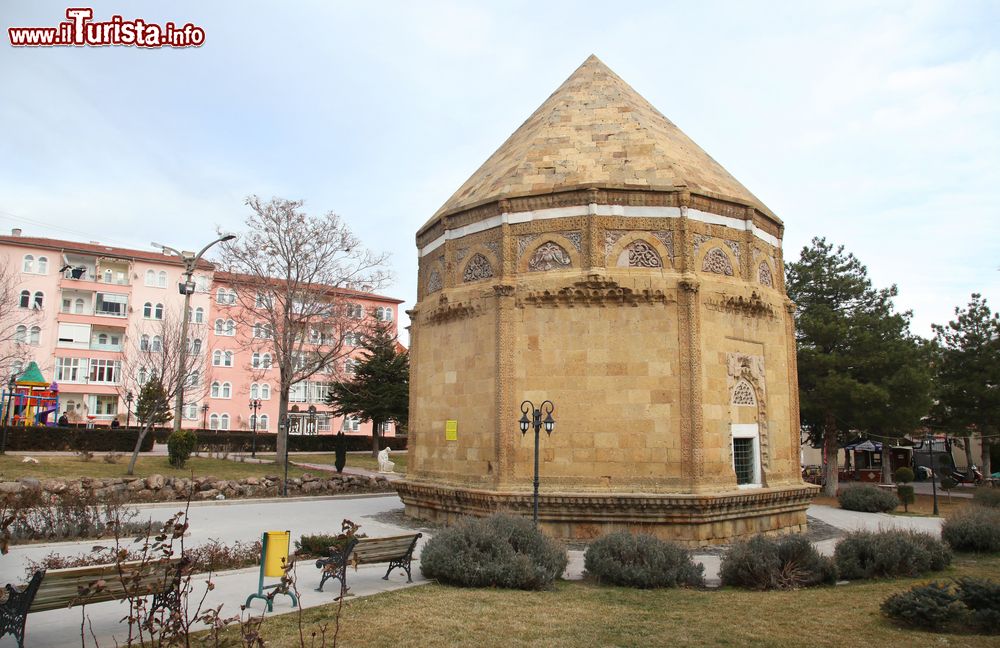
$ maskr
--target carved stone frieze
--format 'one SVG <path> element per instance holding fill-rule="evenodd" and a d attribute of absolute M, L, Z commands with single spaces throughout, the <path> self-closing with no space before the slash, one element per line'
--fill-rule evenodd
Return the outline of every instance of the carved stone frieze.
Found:
<path fill-rule="evenodd" d="M 615 244 L 625 233 L 624 231 L 614 230 L 605 230 L 605 255 L 609 254 Z"/>
<path fill-rule="evenodd" d="M 725 240 L 726 244 L 729 246 L 733 253 L 735 258 L 739 261 L 741 257 L 741 250 L 740 245 L 737 241 Z"/>
<path fill-rule="evenodd" d="M 466 256 L 468 252 L 468 247 L 464 247 L 456 250 L 455 255 L 457 260 L 459 261 L 463 260 Z"/>
<path fill-rule="evenodd" d="M 499 241 L 489 241 L 483 244 L 488 249 L 498 258 L 500 257 L 500 245 Z"/>
<path fill-rule="evenodd" d="M 481 254 L 477 253 L 472 257 L 467 265 L 463 274 L 463 282 L 472 282 L 491 278 L 495 275 L 492 266 L 487 258 Z"/>
<path fill-rule="evenodd" d="M 722 295 L 720 299 L 707 301 L 705 307 L 716 311 L 740 314 L 748 317 L 771 318 L 776 316 L 774 307 L 768 302 L 762 299 L 755 290 L 750 297 Z"/>
<path fill-rule="evenodd" d="M 674 257 L 674 252 L 673 231 L 657 231 L 652 233 L 654 237 L 658 239 L 666 248 L 672 261 Z"/>
<path fill-rule="evenodd" d="M 582 233 L 579 231 L 574 231 L 570 232 L 566 232 L 561 234 L 572 243 L 578 252 L 582 251 Z"/>
<path fill-rule="evenodd" d="M 695 254 L 697 254 L 701 246 L 705 243 L 711 240 L 713 237 L 708 235 L 700 234 L 693 234 L 693 249 Z"/>
<path fill-rule="evenodd" d="M 437 306 L 427 310 L 420 319 L 430 325 L 434 325 L 446 322 L 474 317 L 482 314 L 482 306 L 474 305 L 470 302 L 462 302 L 450 303 L 446 296 L 442 296 L 439 301 Z"/>
<path fill-rule="evenodd" d="M 762 261 L 759 266 L 758 271 L 758 279 L 761 284 L 769 287 L 773 287 L 773 280 L 770 267 L 766 261 Z"/>
<path fill-rule="evenodd" d="M 519 236 L 517 241 L 518 249 L 518 256 L 519 260 L 525 251 L 538 236 L 539 235 L 533 234 L 525 235 Z"/>
<path fill-rule="evenodd" d="M 571 266 L 571 260 L 567 251 L 559 245 L 552 241 L 548 241 L 537 248 L 529 260 L 527 268 L 529 272 L 542 272 L 557 269 L 563 269 Z"/>
<path fill-rule="evenodd" d="M 620 305 L 638 306 L 648 304 L 665 304 L 673 300 L 660 290 L 633 290 L 598 274 L 591 274 L 584 280 L 575 282 L 571 285 L 555 291 L 547 290 L 529 291 L 519 301 L 517 306 L 568 307 L 580 307 Z"/>

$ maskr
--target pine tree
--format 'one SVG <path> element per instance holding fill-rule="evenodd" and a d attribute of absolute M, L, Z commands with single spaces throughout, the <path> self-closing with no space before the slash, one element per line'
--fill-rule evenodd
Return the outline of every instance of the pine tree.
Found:
<path fill-rule="evenodd" d="M 810 246 L 803 248 L 799 261 L 787 265 L 787 294 L 796 304 L 797 351 L 801 422 L 814 444 L 822 444 L 825 450 L 825 494 L 835 496 L 838 484 L 838 451 L 842 444 L 862 433 L 868 433 L 884 442 L 911 432 L 918 427 L 930 406 L 929 347 L 909 332 L 910 312 L 896 313 L 892 299 L 897 296 L 897 288 L 874 289 L 864 265 L 841 245 L 835 248 L 823 238 L 814 238 Z"/>
<path fill-rule="evenodd" d="M 336 415 L 343 416 L 353 415 L 362 420 L 372 421 L 373 426 L 373 456 L 379 452 L 378 431 L 382 423 L 390 421 L 405 423 L 408 417 L 409 377 L 409 363 L 408 352 L 397 350 L 397 339 L 391 332 L 391 326 L 379 326 L 362 336 L 361 344 L 363 356 L 355 370 L 354 378 L 349 381 L 337 381 L 332 384 L 327 400 Z"/>
<path fill-rule="evenodd" d="M 973 294 L 966 309 L 955 308 L 956 318 L 945 325 L 934 325 L 938 354 L 936 363 L 937 401 L 933 411 L 935 421 L 951 432 L 969 438 L 974 430 L 982 439 L 982 465 L 984 474 L 990 475 L 990 439 L 1000 431 L 1000 314 L 993 313 L 980 294 Z M 972 455 L 966 440 L 967 458 Z"/>
<path fill-rule="evenodd" d="M 145 426 L 151 427 L 157 425 L 161 425 L 171 420 L 172 416 L 169 399 L 163 386 L 159 379 L 154 378 L 147 381 L 142 387 L 136 402 L 135 410 L 137 419 Z"/>

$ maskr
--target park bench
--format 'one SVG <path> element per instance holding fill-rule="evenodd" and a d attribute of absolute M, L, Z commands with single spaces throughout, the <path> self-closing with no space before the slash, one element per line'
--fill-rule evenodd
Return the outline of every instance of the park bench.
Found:
<path fill-rule="evenodd" d="M 388 580 L 389 575 L 394 568 L 400 568 L 407 574 L 408 582 L 412 582 L 411 571 L 412 556 L 418 539 L 422 537 L 420 533 L 380 538 L 351 538 L 344 547 L 328 547 L 329 557 L 316 561 L 316 567 L 323 570 L 320 584 L 316 591 L 323 591 L 324 583 L 331 578 L 340 580 L 342 592 L 347 592 L 346 578 L 347 566 L 356 565 L 390 563 L 383 580 Z"/>
<path fill-rule="evenodd" d="M 182 558 L 172 558 L 91 566 L 37 571 L 26 586 L 6 585 L 3 599 L 0 603 L 0 637 L 13 634 L 19 647 L 23 648 L 27 614 L 114 600 L 123 600 L 133 596 L 154 596 L 148 612 L 150 616 L 163 607 L 177 611 L 182 565 Z"/>

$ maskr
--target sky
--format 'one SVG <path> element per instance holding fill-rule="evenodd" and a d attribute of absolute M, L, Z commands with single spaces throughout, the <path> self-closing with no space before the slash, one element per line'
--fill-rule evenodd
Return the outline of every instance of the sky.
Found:
<path fill-rule="evenodd" d="M 205 29 L 205 45 L 186 49 L 118 47 L 11 48 L 6 27 L 53 26 L 65 19 L 65 2 L 0 0 L 0 231 L 21 226 L 25 234 L 148 248 L 151 241 L 197 250 L 219 229 L 239 232 L 248 213 L 247 195 L 301 199 L 310 213 L 338 212 L 369 249 L 389 253 L 394 279 L 382 292 L 413 304 L 416 297 L 416 231 L 514 130 L 593 52 L 783 218 L 785 259 L 791 262 L 814 235 L 842 244 L 865 264 L 876 287 L 899 286 L 898 309 L 913 311 L 912 331 L 927 337 L 976 291 L 1000 309 L 1000 1 L 681 2 L 475 2 L 439 1 L 366 3 L 213 1 L 71 3 L 93 8 L 97 21 L 116 15 L 160 23 L 192 23 Z"/>

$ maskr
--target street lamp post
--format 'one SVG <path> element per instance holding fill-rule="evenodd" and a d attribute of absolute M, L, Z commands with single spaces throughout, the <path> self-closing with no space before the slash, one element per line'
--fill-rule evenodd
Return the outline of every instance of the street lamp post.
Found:
<path fill-rule="evenodd" d="M 182 315 L 181 338 L 178 342 L 178 363 L 177 390 L 176 396 L 173 428 L 175 432 L 180 432 L 184 397 L 184 388 L 187 384 L 186 359 L 188 348 L 188 335 L 190 298 L 195 290 L 193 276 L 197 263 L 208 250 L 217 243 L 233 240 L 237 237 L 232 234 L 226 234 L 207 244 L 196 254 L 189 252 L 183 252 L 171 247 L 153 242 L 152 246 L 177 256 L 183 261 L 185 268 L 184 274 L 185 280 L 179 284 L 179 292 L 184 295 L 184 302 Z"/>
<path fill-rule="evenodd" d="M 253 413 L 251 421 L 252 423 L 252 457 L 256 458 L 256 442 L 257 420 L 257 413 L 262 405 L 260 399 L 251 399 L 249 407 Z"/>
<path fill-rule="evenodd" d="M 206 402 L 201 409 L 203 416 L 203 423 L 202 430 L 207 429 L 207 419 L 209 408 L 209 406 Z"/>
<path fill-rule="evenodd" d="M 284 478 L 282 482 L 282 497 L 287 497 L 287 484 L 288 480 L 287 476 L 288 472 L 288 457 L 287 446 L 284 459 Z M 279 421 L 279 434 L 284 434 L 288 426 L 288 418 L 287 414 L 284 420 Z"/>
<path fill-rule="evenodd" d="M 134 399 L 133 391 L 128 391 L 125 396 L 125 400 L 127 408 L 126 428 L 128 428 L 130 424 L 131 408 L 132 403 Z"/>
<path fill-rule="evenodd" d="M 551 436 L 555 423 L 552 414 L 555 405 L 549 400 L 543 401 L 537 409 L 531 401 L 527 400 L 521 403 L 522 416 L 518 423 L 523 437 L 527 432 L 530 426 L 534 428 L 534 469 L 533 492 L 533 521 L 536 527 L 538 524 L 539 471 L 539 445 L 540 429 L 544 425 L 547 434 Z M 543 422 L 542 418 L 542 412 L 546 414 Z M 531 419 L 527 418 L 530 411 Z"/>
<path fill-rule="evenodd" d="M 5 454 L 5 448 L 11 416 L 14 406 L 14 391 L 16 387 L 16 380 L 17 376 L 14 372 L 10 377 L 8 384 L 7 405 L 4 422 L 2 437 L 0 441 L 0 455 Z"/>

